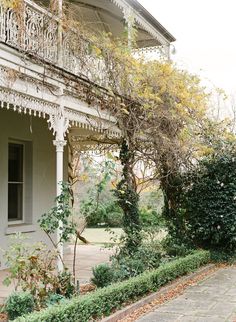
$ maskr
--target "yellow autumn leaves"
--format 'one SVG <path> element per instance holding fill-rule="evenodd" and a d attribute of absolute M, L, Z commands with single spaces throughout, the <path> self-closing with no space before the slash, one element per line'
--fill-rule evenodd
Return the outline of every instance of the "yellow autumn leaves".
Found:
<path fill-rule="evenodd" d="M 16 9 L 22 6 L 23 2 L 23 0 L 0 0 L 0 2 L 4 7 L 9 8 Z"/>

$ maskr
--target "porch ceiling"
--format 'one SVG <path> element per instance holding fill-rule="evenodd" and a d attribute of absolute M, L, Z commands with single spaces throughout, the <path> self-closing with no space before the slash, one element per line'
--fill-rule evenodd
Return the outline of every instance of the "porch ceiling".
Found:
<path fill-rule="evenodd" d="M 88 129 L 82 128 L 78 126 L 72 126 L 69 130 L 68 136 L 71 143 L 75 145 L 78 145 L 80 150 L 84 150 L 98 149 L 99 147 L 110 146 L 110 149 L 113 149 L 113 146 L 117 145 L 121 139 L 120 134 L 116 131 L 112 131 L 112 129 L 107 130 L 99 131 L 95 129 Z"/>
<path fill-rule="evenodd" d="M 121 36 L 124 31 L 124 12 L 118 5 L 114 4 L 120 2 L 116 0 L 101 0 L 97 1 L 91 0 L 64 0 L 65 5 L 71 17 L 76 20 L 81 21 L 89 28 L 96 31 L 100 31 L 111 32 L 114 37 Z M 136 0 L 126 0 L 125 3 L 133 9 L 135 13 L 139 15 L 158 33 L 168 42 L 172 42 L 176 40 L 147 10 Z M 136 23 L 135 25 L 137 29 L 137 47 L 140 48 L 151 47 L 163 45 L 159 40 L 144 29 L 140 24 Z M 45 7 L 49 7 L 49 0 L 35 0 L 35 2 Z"/>
<path fill-rule="evenodd" d="M 96 31 L 100 31 L 111 32 L 114 37 L 120 37 L 124 32 L 124 15 L 121 9 L 109 0 L 101 0 L 97 1 L 91 0 L 85 0 L 81 1 L 77 0 L 70 0 L 70 6 L 71 12 L 73 12 L 74 18 L 85 23 L 86 26 Z M 136 24 L 137 32 L 137 47 L 143 47 L 156 46 L 161 45 L 160 42 L 153 37 L 146 31 L 140 26 Z"/>

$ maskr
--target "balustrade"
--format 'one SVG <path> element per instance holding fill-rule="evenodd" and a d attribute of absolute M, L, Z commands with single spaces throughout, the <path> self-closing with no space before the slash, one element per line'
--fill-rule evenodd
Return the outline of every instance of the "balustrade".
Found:
<path fill-rule="evenodd" d="M 102 86 L 106 86 L 105 68 L 103 60 L 99 59 L 91 54 L 89 48 L 89 42 L 78 36 L 74 30 L 64 30 L 58 27 L 60 22 L 57 16 L 54 15 L 30 0 L 25 0 L 19 8 L 7 8 L 0 2 L 0 41 L 23 52 L 30 54 L 35 57 L 59 67 L 75 75 L 81 76 Z M 59 32 L 62 32 L 62 43 L 59 42 L 60 37 Z"/>

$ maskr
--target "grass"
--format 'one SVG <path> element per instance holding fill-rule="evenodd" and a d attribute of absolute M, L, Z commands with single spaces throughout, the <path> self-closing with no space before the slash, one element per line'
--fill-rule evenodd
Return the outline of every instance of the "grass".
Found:
<path fill-rule="evenodd" d="M 116 240 L 119 240 L 119 237 L 122 235 L 123 231 L 121 228 L 110 228 L 108 232 L 106 228 L 86 228 L 83 234 L 83 238 L 84 236 L 90 243 L 95 245 L 98 244 L 98 245 L 109 244 L 109 243 L 114 244 L 116 243 L 112 238 L 116 237 Z M 160 240 L 164 238 L 166 236 L 166 232 L 162 231 L 161 231 L 157 233 L 156 238 Z"/>
<path fill-rule="evenodd" d="M 115 237 L 120 237 L 123 231 L 121 228 L 112 228 L 110 229 L 111 233 L 110 233 L 105 229 L 107 228 L 86 228 L 83 234 L 83 238 L 84 237 L 92 244 L 103 244 L 114 243 L 114 241 L 110 238 Z"/>

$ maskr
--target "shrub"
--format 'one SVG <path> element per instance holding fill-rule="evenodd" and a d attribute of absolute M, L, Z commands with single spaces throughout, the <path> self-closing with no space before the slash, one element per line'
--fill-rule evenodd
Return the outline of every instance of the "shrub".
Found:
<path fill-rule="evenodd" d="M 77 291 L 74 283 L 73 282 L 72 274 L 66 270 L 62 272 L 57 274 L 55 278 L 55 284 L 54 282 L 55 288 L 54 286 L 55 292 L 57 294 L 67 298 L 71 298 L 76 292 Z"/>
<path fill-rule="evenodd" d="M 3 283 L 8 286 L 14 281 L 18 287 L 24 291 L 31 293 L 34 298 L 36 306 L 40 308 L 43 304 L 49 292 L 53 291 L 55 287 L 55 277 L 53 260 L 54 262 L 57 257 L 56 253 L 47 249 L 46 245 L 40 242 L 36 243 L 32 243 L 26 242 L 26 237 L 20 234 L 13 236 L 8 249 L 5 251 L 4 256 L 7 265 L 9 269 L 9 273 Z"/>
<path fill-rule="evenodd" d="M 164 220 L 161 214 L 160 214 L 155 210 L 151 208 L 147 207 L 141 207 L 140 210 L 140 219 L 143 226 L 148 226 L 163 227 L 164 225 Z"/>
<path fill-rule="evenodd" d="M 99 290 L 87 295 L 76 297 L 71 300 L 67 300 L 59 305 L 56 305 L 46 310 L 23 317 L 18 318 L 15 322 L 37 322 L 41 321 L 46 322 L 59 322 L 63 321 L 70 322 L 78 321 L 83 322 L 87 322 L 111 313 L 115 309 L 120 308 L 122 304 L 126 303 L 131 300 L 135 300 L 151 291 L 157 291 L 161 286 L 178 277 L 191 272 L 195 270 L 204 264 L 208 263 L 210 256 L 208 251 L 196 251 L 195 253 L 184 258 L 181 258 L 164 265 L 153 271 L 147 272 L 126 281 L 120 282 Z"/>
<path fill-rule="evenodd" d="M 29 292 L 14 292 L 7 298 L 5 306 L 5 310 L 7 313 L 10 320 L 13 320 L 20 316 L 33 312 L 35 305 L 33 297 Z"/>
<path fill-rule="evenodd" d="M 5 251 L 4 256 L 7 265 L 9 269 L 9 273 L 3 283 L 8 286 L 12 281 L 16 282 L 16 287 L 18 287 L 24 291 L 30 292 L 34 298 L 37 309 L 43 307 L 48 297 L 51 293 L 57 293 L 67 297 L 71 297 L 71 295 L 75 293 L 75 287 L 71 281 L 72 279 L 71 274 L 67 273 L 66 271 L 61 274 L 57 274 L 55 271 L 55 261 L 57 258 L 57 252 L 48 250 L 46 245 L 40 242 L 34 243 L 26 242 L 26 237 L 19 234 L 12 237 L 12 241 L 8 249 Z"/>
<path fill-rule="evenodd" d="M 144 265 L 145 265 L 145 269 L 152 269 L 157 268 L 160 264 L 162 256 L 162 251 L 161 246 L 159 241 L 154 241 L 151 243 L 143 244 L 139 247 L 138 252 L 134 255 L 136 259 L 137 258 L 141 259 Z"/>
<path fill-rule="evenodd" d="M 99 287 L 104 287 L 112 283 L 125 280 L 138 275 L 142 273 L 146 270 L 157 268 L 161 262 L 161 257 L 160 244 L 155 243 L 151 244 L 142 244 L 136 252 L 131 256 L 122 248 L 117 255 L 112 256 L 112 261 L 110 265 L 104 264 L 99 265 L 93 269 L 94 279 L 93 277 L 92 281 L 95 285 Z"/>
<path fill-rule="evenodd" d="M 106 210 L 106 214 L 105 221 L 106 222 L 108 227 L 121 227 L 122 225 L 122 221 L 123 215 L 122 211 L 119 206 L 115 203 L 109 203 L 107 206 Z"/>
<path fill-rule="evenodd" d="M 145 265 L 142 260 L 137 258 L 124 257 L 118 261 L 116 260 L 113 261 L 111 269 L 112 269 L 113 273 L 113 278 L 112 282 L 122 281 L 138 275 L 144 272 L 145 268 Z"/>
<path fill-rule="evenodd" d="M 236 259 L 236 255 L 235 251 L 224 251 L 212 250 L 211 253 L 211 260 L 216 263 L 222 263 L 235 264 Z"/>
<path fill-rule="evenodd" d="M 185 239 L 176 238 L 173 236 L 172 236 L 169 234 L 163 239 L 161 243 L 165 252 L 170 256 L 175 257 L 182 257 L 187 255 L 191 253 L 195 247 Z"/>
<path fill-rule="evenodd" d="M 197 170 L 190 174 L 188 178 L 188 183 L 184 191 L 182 207 L 185 209 L 185 220 L 187 229 L 187 233 L 189 237 L 197 246 L 209 249 L 232 250 L 236 247 L 236 157 L 235 153 L 226 153 L 204 159 Z"/>
<path fill-rule="evenodd" d="M 94 200 L 90 201 L 91 200 L 84 200 L 81 204 L 81 208 L 82 212 L 90 214 L 86 217 L 86 219 L 88 228 L 89 227 L 96 227 L 101 226 L 101 224 L 106 227 L 121 227 L 122 225 L 122 218 L 123 216 L 122 211 L 115 201 L 111 197 L 111 200 L 100 201 L 98 205 L 95 207 L 93 203 L 94 203 Z M 92 212 L 91 207 L 95 208 Z"/>
<path fill-rule="evenodd" d="M 104 287 L 110 284 L 114 278 L 113 270 L 112 269 L 109 265 L 104 263 L 105 264 L 100 264 L 93 268 L 93 277 L 91 281 L 98 287 Z"/>
<path fill-rule="evenodd" d="M 46 305 L 47 307 L 57 304 L 62 301 L 66 299 L 65 298 L 63 295 L 55 293 L 51 293 L 51 295 L 50 293 L 46 301 Z"/>

